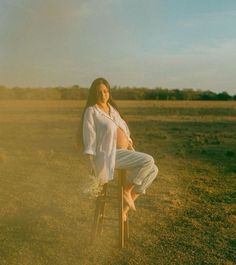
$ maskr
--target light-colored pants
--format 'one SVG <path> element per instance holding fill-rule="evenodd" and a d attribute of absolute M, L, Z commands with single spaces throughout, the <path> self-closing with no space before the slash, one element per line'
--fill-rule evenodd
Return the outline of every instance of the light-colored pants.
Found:
<path fill-rule="evenodd" d="M 117 149 L 116 152 L 116 161 L 115 168 L 118 169 L 125 169 L 128 171 L 127 180 L 135 185 L 134 189 L 136 193 L 143 194 L 145 194 L 146 190 L 151 184 L 156 177 L 158 173 L 158 169 L 152 156 L 145 153 L 130 150 L 124 149 Z"/>

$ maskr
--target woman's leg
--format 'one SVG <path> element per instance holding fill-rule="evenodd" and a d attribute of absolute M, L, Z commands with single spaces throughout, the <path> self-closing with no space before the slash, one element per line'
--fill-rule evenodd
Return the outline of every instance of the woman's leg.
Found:
<path fill-rule="evenodd" d="M 124 198 L 127 203 L 129 207 L 130 208 L 136 211 L 136 206 L 135 208 L 134 201 L 132 196 L 132 192 L 135 186 L 133 183 L 128 182 L 127 185 L 125 185 L 123 192 L 123 194 Z"/>
<path fill-rule="evenodd" d="M 126 204 L 123 211 L 123 215 L 125 222 L 127 218 L 127 214 L 130 209 L 130 206 L 127 204 Z M 133 189 L 131 192 L 131 195 L 133 202 L 138 198 L 140 194 L 136 193 Z"/>
<path fill-rule="evenodd" d="M 154 163 L 149 169 L 147 172 L 147 173 L 144 179 L 143 180 L 141 185 L 136 185 L 133 189 L 132 191 L 135 193 L 135 192 L 139 194 L 145 194 L 146 190 L 152 183 L 156 177 L 158 173 L 158 169 L 156 165 Z"/>
<path fill-rule="evenodd" d="M 129 173 L 128 178 L 128 183 L 124 190 L 125 194 L 125 198 L 128 204 L 129 208 L 136 209 L 133 203 L 137 198 L 140 194 L 144 194 L 146 190 L 154 180 L 158 172 L 157 166 L 154 163 L 154 159 L 150 155 L 143 153 L 134 151 L 130 151 L 125 149 L 118 149 L 116 152 L 116 168 L 121 169 L 127 169 Z M 129 210 L 126 208 L 127 212 Z"/>

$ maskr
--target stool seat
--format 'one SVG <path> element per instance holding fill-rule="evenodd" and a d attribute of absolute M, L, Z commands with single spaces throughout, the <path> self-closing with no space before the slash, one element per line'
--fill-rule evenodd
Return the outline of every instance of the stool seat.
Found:
<path fill-rule="evenodd" d="M 95 210 L 93 223 L 91 231 L 91 244 L 94 243 L 95 239 L 99 236 L 100 236 L 102 232 L 104 219 L 111 221 L 117 221 L 118 219 L 118 240 L 119 244 L 118 244 L 120 248 L 124 248 L 126 240 L 129 238 L 129 234 L 128 215 L 125 221 L 123 215 L 124 204 L 123 193 L 126 180 L 126 174 L 127 174 L 126 170 L 121 169 L 117 169 L 115 173 L 116 177 L 118 178 L 117 191 L 117 196 L 109 196 L 107 195 L 108 183 L 104 184 L 101 192 L 97 198 L 96 201 L 95 206 Z M 105 206 L 107 201 L 111 199 L 111 197 L 117 200 L 117 218 L 116 218 L 105 216 Z"/>

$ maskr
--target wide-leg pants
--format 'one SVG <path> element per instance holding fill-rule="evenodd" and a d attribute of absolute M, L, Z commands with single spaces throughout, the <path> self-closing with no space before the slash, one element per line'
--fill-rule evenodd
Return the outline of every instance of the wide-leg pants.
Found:
<path fill-rule="evenodd" d="M 129 182 L 134 184 L 134 188 L 135 192 L 141 194 L 145 194 L 146 190 L 151 184 L 156 177 L 158 173 L 158 169 L 152 156 L 145 153 L 124 149 L 116 149 L 116 159 L 115 168 L 118 169 L 126 169 L 128 173 L 127 179 L 128 181 Z"/>

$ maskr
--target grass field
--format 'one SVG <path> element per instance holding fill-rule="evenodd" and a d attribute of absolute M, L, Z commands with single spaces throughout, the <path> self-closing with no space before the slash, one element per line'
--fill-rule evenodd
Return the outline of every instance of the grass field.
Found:
<path fill-rule="evenodd" d="M 84 101 L 18 101 L 0 101 L 0 264 L 15 265 L 106 265 L 194 264 L 221 264 L 232 265 L 236 263 L 236 180 L 236 102 L 152 101 L 118 101 L 121 110 L 127 119 L 136 143 L 136 150 L 149 153 L 154 157 L 159 168 L 159 175 L 145 196 L 140 197 L 137 202 L 137 212 L 130 212 L 130 238 L 125 249 L 121 250 L 116 247 L 116 230 L 109 226 L 94 246 L 89 246 L 89 237 L 94 208 L 94 199 L 89 198 L 82 192 L 87 180 L 87 175 L 84 160 L 76 148 L 75 137 Z M 106 209 L 107 215 L 114 215 L 111 204 Z"/>

